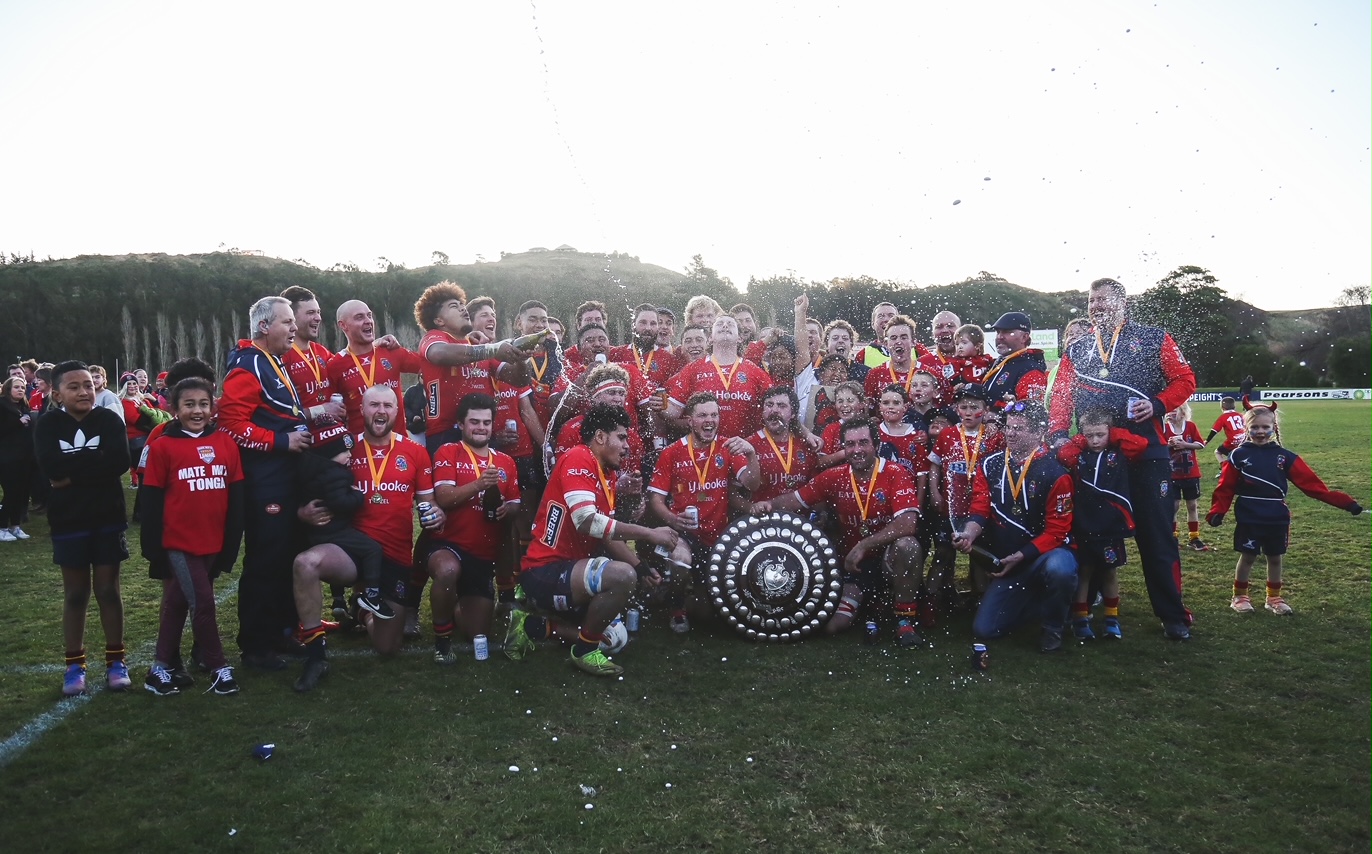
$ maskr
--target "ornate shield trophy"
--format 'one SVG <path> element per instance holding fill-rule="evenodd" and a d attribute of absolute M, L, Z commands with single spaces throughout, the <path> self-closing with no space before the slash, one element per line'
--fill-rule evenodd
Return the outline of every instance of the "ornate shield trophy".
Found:
<path fill-rule="evenodd" d="M 780 642 L 799 640 L 817 631 L 834 614 L 840 595 L 839 567 L 836 552 L 822 531 L 808 521 L 787 513 L 773 513 L 760 517 L 749 517 L 735 522 L 720 537 L 710 556 L 709 587 L 713 604 L 730 624 L 747 639 Z"/>

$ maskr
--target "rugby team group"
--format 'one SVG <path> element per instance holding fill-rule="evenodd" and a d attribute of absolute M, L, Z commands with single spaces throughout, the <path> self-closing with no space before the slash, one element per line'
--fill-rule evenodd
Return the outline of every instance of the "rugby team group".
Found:
<path fill-rule="evenodd" d="M 1090 283 L 1088 314 L 1065 329 L 1061 360 L 1050 370 L 1024 312 L 1008 310 L 991 323 L 997 357 L 986 354 L 983 326 L 944 311 L 921 323 L 883 302 L 872 311 L 867 344 L 848 320 L 811 318 L 807 297 L 796 298 L 792 328 L 760 328 L 753 308 L 694 296 L 681 312 L 646 304 L 633 308 L 630 341 L 612 346 L 606 305 L 585 301 L 566 329 L 539 301 L 525 302 L 511 316 L 515 336 L 499 340 L 497 306 L 447 281 L 428 287 L 413 306 L 423 338 L 413 352 L 379 331 L 366 303 L 348 299 L 334 313 L 347 347 L 334 354 L 319 342 L 324 313 L 314 293 L 296 286 L 250 306 L 251 336 L 232 348 L 223 377 L 199 359 L 182 359 L 159 378 L 156 421 L 137 403 L 139 377 L 121 378 L 121 406 L 102 406 L 104 371 L 73 360 L 45 367 L 31 413 L 22 369 L 4 387 L 3 430 L 32 431 L 56 563 L 64 580 L 65 695 L 86 691 L 85 619 L 94 592 L 105 637 L 106 685 L 129 689 L 119 571 L 128 554 L 125 475 L 132 470 L 142 553 L 164 586 L 155 656 L 143 684 L 155 696 L 177 694 L 203 669 L 220 695 L 240 690 L 218 631 L 213 580 L 242 559 L 236 643 L 244 668 L 279 671 L 300 660 L 296 691 L 312 691 L 329 670 L 326 636 L 333 630 L 366 632 L 377 652 L 391 654 L 420 632 L 419 610 L 428 589 L 435 663 L 454 664 L 453 637 L 484 638 L 502 613 L 503 654 L 517 662 L 556 638 L 577 668 L 602 677 L 623 673 L 613 657 L 626 641 L 619 615 L 646 602 L 679 634 L 713 612 L 702 569 L 718 537 L 736 519 L 775 511 L 808 516 L 839 544 L 841 595 L 823 630 L 911 648 L 955 608 L 975 608 L 971 633 L 985 641 L 1034 623 L 1043 653 L 1061 650 L 1065 637 L 1122 639 L 1117 571 L 1133 538 L 1150 604 L 1166 639 L 1187 640 L 1192 620 L 1181 591 L 1181 553 L 1210 548 L 1200 539 L 1200 452 L 1218 432 L 1221 473 L 1206 518 L 1215 527 L 1234 509 L 1234 611 L 1252 612 L 1248 577 L 1259 555 L 1267 558 L 1265 610 L 1283 616 L 1282 565 L 1289 529 L 1288 484 L 1355 514 L 1362 510 L 1350 496 L 1329 490 L 1298 456 L 1280 446 L 1276 407 L 1230 401 L 1207 439 L 1188 418 L 1195 375 L 1169 333 L 1128 319 L 1124 286 L 1104 278 Z M 188 663 L 180 652 L 188 617 L 194 642 Z M 955 577 L 958 553 L 968 554 L 969 574 Z M 1189 531 L 1181 538 L 1175 521 L 1183 504 Z M 406 392 L 402 374 L 422 378 Z"/>

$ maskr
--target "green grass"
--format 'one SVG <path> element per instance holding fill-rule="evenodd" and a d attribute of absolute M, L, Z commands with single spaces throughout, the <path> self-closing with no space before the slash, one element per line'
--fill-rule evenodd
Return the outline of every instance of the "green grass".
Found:
<path fill-rule="evenodd" d="M 7 850 L 699 850 L 1217 850 L 1367 851 L 1369 843 L 1369 540 L 1367 522 L 1297 495 L 1286 586 L 1295 617 L 1237 616 L 1227 609 L 1234 560 L 1228 527 L 1208 534 L 1217 551 L 1185 557 L 1186 598 L 1198 617 L 1193 642 L 1167 643 L 1149 612 L 1136 564 L 1122 571 L 1124 643 L 1075 646 L 1059 657 L 1039 656 L 1033 629 L 992 645 L 989 673 L 972 673 L 967 616 L 931 634 L 932 649 L 905 652 L 861 645 L 852 637 L 786 646 L 752 645 L 721 629 L 699 628 L 682 639 L 655 621 L 623 655 L 625 679 L 600 681 L 573 671 L 557 649 L 544 648 L 520 666 L 498 658 L 438 669 L 421 643 L 395 660 L 379 661 L 356 639 L 337 642 L 333 671 L 315 694 L 296 697 L 289 688 L 295 674 L 242 674 L 239 697 L 97 693 L 0 772 L 0 836 Z M 57 706 L 59 673 L 31 669 L 60 662 L 59 584 L 44 538 L 0 549 L 10 617 L 0 629 L 0 737 Z M 1361 403 L 1299 403 L 1284 407 L 1284 438 L 1331 484 L 1369 505 L 1369 406 Z M 145 663 L 155 629 L 157 593 L 141 561 L 130 561 L 124 575 L 129 647 Z M 276 743 L 270 762 L 250 758 L 253 744 Z M 233 637 L 234 607 L 221 608 L 221 633 Z M 1201 406 L 1195 416 L 1204 433 L 1218 408 Z M 1207 491 L 1216 467 L 1204 458 Z"/>

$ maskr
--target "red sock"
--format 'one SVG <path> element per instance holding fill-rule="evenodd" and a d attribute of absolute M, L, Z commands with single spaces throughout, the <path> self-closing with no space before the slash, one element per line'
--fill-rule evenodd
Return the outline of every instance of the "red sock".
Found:
<path fill-rule="evenodd" d="M 1268 581 L 1266 584 L 1266 594 L 1268 598 L 1280 597 L 1283 581 Z"/>
<path fill-rule="evenodd" d="M 445 637 L 451 637 L 454 629 L 454 623 L 450 621 L 443 623 L 433 622 L 433 629 L 436 637 L 442 638 Z"/>
<path fill-rule="evenodd" d="M 1188 521 L 1188 530 L 1193 538 L 1197 537 L 1199 532 L 1199 521 Z"/>
<path fill-rule="evenodd" d="M 317 624 L 312 627 L 299 626 L 297 634 L 297 639 L 301 644 L 308 645 L 325 636 L 325 630 L 321 624 Z"/>
<path fill-rule="evenodd" d="M 1250 584 L 1246 581 L 1238 581 L 1236 580 L 1233 585 L 1233 596 L 1248 596 Z"/>
<path fill-rule="evenodd" d="M 1073 614 L 1074 618 L 1088 618 L 1090 614 L 1090 606 L 1088 602 L 1083 600 L 1073 603 Z"/>
<path fill-rule="evenodd" d="M 1104 613 L 1106 617 L 1117 617 L 1119 613 L 1119 608 L 1120 598 L 1118 596 L 1111 598 L 1103 598 Z"/>

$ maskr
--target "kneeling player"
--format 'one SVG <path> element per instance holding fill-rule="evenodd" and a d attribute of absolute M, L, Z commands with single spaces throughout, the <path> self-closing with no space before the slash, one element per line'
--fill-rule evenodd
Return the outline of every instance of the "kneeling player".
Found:
<path fill-rule="evenodd" d="M 847 463 L 826 470 L 800 489 L 754 506 L 754 512 L 795 512 L 825 503 L 835 510 L 842 530 L 842 549 L 844 553 L 842 600 L 835 616 L 825 625 L 825 632 L 836 633 L 850 627 L 864 600 L 889 583 L 897 619 L 896 641 L 904 648 L 924 642 L 915 627 L 922 552 L 916 539 L 919 499 L 915 483 L 906 467 L 876 457 L 877 427 L 870 419 L 859 417 L 843 421 L 841 433 Z M 877 633 L 876 621 L 868 621 L 868 638 L 873 641 Z"/>
<path fill-rule="evenodd" d="M 627 411 L 604 404 L 593 404 L 581 424 L 581 443 L 563 455 L 546 488 L 535 521 L 533 541 L 523 561 L 519 582 L 528 603 L 541 612 L 579 618 L 581 625 L 570 653 L 573 665 L 594 675 L 613 676 L 623 672 L 600 648 L 605 629 L 623 607 L 638 584 L 639 559 L 622 541 L 640 540 L 672 550 L 678 543 L 677 533 L 668 527 L 648 528 L 615 520 L 617 470 L 628 443 L 630 420 Z M 522 660 L 534 647 L 534 640 L 546 638 L 559 630 L 555 619 L 518 609 L 512 612 L 504 649 L 512 660 Z M 650 585 L 661 580 L 651 568 L 645 570 Z"/>

